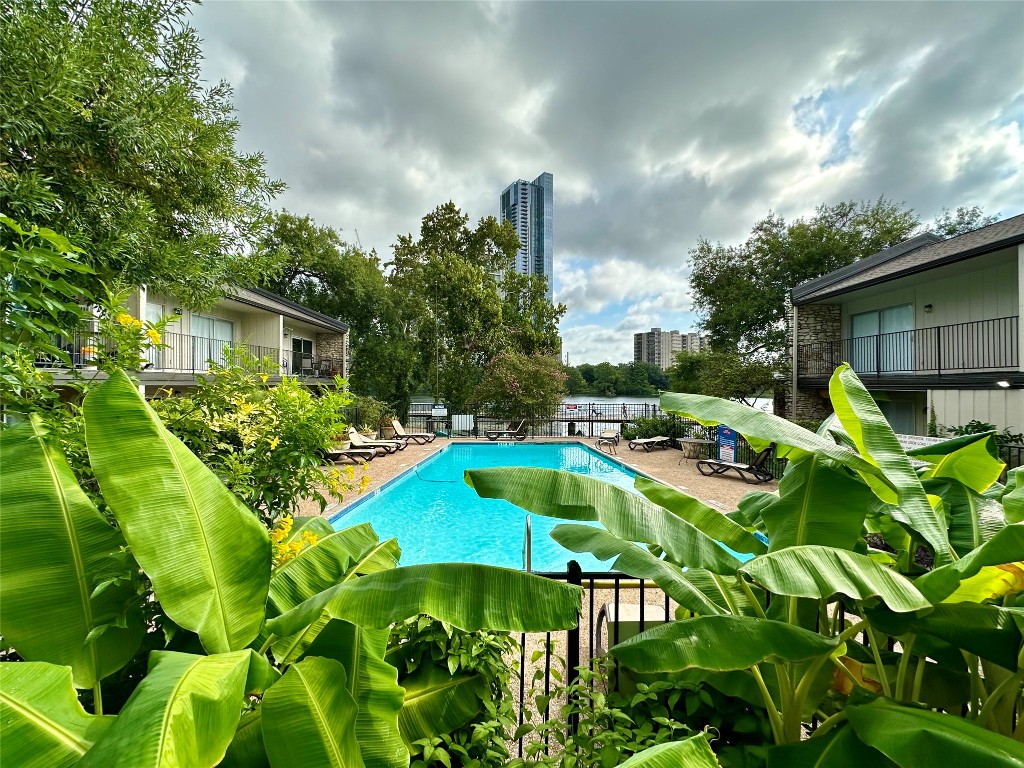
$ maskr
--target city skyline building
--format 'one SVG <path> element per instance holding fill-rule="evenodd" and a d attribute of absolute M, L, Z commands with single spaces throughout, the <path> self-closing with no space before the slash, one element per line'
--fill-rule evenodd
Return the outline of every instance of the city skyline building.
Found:
<path fill-rule="evenodd" d="M 634 362 L 644 362 L 655 365 L 664 370 L 671 366 L 674 362 L 676 353 L 681 351 L 698 352 L 709 348 L 709 337 L 695 332 L 681 333 L 677 330 L 665 331 L 658 327 L 654 327 L 649 331 L 634 334 Z"/>
<path fill-rule="evenodd" d="M 550 302 L 553 298 L 553 177 L 551 173 L 545 172 L 532 182 L 520 179 L 507 186 L 500 196 L 500 221 L 511 221 L 520 239 L 521 247 L 517 253 L 514 265 L 515 271 L 521 274 L 545 276 L 547 284 L 546 296 Z"/>

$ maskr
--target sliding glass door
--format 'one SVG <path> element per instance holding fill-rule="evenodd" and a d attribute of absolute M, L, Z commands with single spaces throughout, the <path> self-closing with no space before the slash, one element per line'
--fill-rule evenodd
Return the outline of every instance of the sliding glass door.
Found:
<path fill-rule="evenodd" d="M 913 305 L 907 304 L 856 314 L 851 317 L 850 363 L 857 373 L 891 373 L 910 372 L 914 370 L 914 316 Z"/>

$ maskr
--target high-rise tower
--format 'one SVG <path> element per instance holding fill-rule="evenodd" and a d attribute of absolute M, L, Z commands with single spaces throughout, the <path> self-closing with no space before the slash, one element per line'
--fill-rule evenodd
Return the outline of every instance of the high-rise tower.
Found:
<path fill-rule="evenodd" d="M 500 195 L 500 220 L 512 222 L 519 236 L 521 246 L 517 254 L 514 269 L 521 274 L 544 275 L 547 280 L 547 299 L 552 301 L 553 293 L 553 178 L 551 173 L 543 173 L 533 182 L 519 180 L 509 185 Z"/>

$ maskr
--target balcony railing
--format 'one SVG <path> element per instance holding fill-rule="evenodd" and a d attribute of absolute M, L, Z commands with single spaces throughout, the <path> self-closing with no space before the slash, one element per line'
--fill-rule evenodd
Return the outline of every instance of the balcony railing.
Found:
<path fill-rule="evenodd" d="M 330 378 L 341 373 L 343 369 L 343 360 L 283 352 L 279 348 L 198 337 L 186 334 L 169 332 L 163 334 L 161 347 L 147 350 L 142 365 L 143 371 L 167 373 L 207 373 L 211 363 L 224 364 L 228 362 L 231 350 L 244 351 L 255 361 L 255 371 L 270 375 L 288 374 L 316 378 Z M 95 365 L 101 357 L 110 355 L 115 349 L 114 342 L 86 326 L 70 335 L 62 335 L 54 339 L 55 344 L 67 354 L 72 368 L 87 369 Z M 37 356 L 36 367 L 54 369 L 68 369 L 68 361 L 50 356 Z"/>
<path fill-rule="evenodd" d="M 847 339 L 798 345 L 797 366 L 798 377 L 828 377 L 842 362 L 848 362 L 861 377 L 909 374 L 928 374 L 935 375 L 1019 369 L 1018 316 L 988 320 L 969 322 Z"/>

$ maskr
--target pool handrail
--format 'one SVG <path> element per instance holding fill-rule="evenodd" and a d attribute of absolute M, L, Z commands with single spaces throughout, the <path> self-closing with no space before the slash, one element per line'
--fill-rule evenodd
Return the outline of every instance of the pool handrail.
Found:
<path fill-rule="evenodd" d="M 531 516 L 527 513 L 525 524 L 523 551 L 524 570 L 528 573 L 532 572 L 532 539 Z"/>

